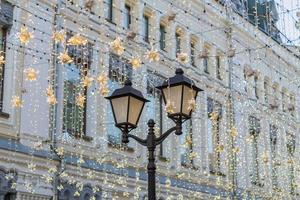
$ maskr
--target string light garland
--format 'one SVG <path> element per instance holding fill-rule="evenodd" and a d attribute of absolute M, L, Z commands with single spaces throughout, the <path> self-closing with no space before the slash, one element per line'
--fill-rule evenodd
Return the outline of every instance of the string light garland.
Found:
<path fill-rule="evenodd" d="M 85 48 L 90 38 L 85 38 L 85 31 L 89 30 L 98 32 L 93 28 L 88 25 L 78 25 L 84 27 L 66 41 L 66 34 L 67 26 L 62 25 L 58 31 L 50 34 L 35 28 L 34 25 L 28 25 L 23 22 L 13 21 L 23 26 L 23 31 L 21 28 L 19 39 L 22 44 L 7 42 L 9 50 L 14 50 L 19 53 L 30 56 L 36 59 L 47 60 L 47 62 L 40 62 L 34 61 L 31 68 L 26 68 L 24 71 L 25 79 L 31 84 L 35 84 L 40 78 L 35 68 L 39 69 L 39 65 L 48 64 L 54 66 L 59 62 L 61 67 L 66 70 L 72 70 L 73 66 L 69 66 L 77 62 L 69 52 L 70 46 L 77 46 L 75 49 Z M 141 70 L 135 73 L 144 72 L 145 65 L 150 62 L 154 65 L 170 62 L 176 62 L 176 64 L 185 66 L 190 61 L 187 52 L 183 52 L 177 55 L 177 58 L 169 58 L 161 53 L 153 47 L 148 48 L 143 58 L 140 53 L 134 54 L 131 50 L 127 50 L 127 46 L 145 46 L 145 43 L 125 39 L 128 34 L 121 31 L 114 32 L 119 37 L 113 37 L 109 34 L 104 35 L 106 38 L 113 39 L 113 41 L 102 42 L 96 39 L 90 41 L 107 47 L 110 46 L 112 50 L 123 57 L 132 58 L 128 61 L 135 70 Z M 85 71 L 86 75 L 80 80 L 80 86 L 74 90 L 76 95 L 76 105 L 82 108 L 89 102 L 90 97 L 83 93 L 83 88 L 90 90 L 94 90 L 98 87 L 102 96 L 108 95 L 109 91 L 109 74 L 103 71 L 108 68 L 104 66 L 99 72 L 92 68 Z M 84 156 L 87 154 L 81 148 L 85 141 L 79 140 L 77 145 L 72 148 L 79 148 L 74 155 L 72 152 L 71 157 L 78 160 L 71 164 L 76 166 L 73 172 L 61 172 L 60 177 L 71 185 L 75 185 L 76 191 L 73 196 L 80 196 L 84 186 L 80 176 L 85 172 L 84 166 L 89 158 Z M 107 172 L 102 182 L 111 190 L 116 191 L 114 195 L 121 197 L 132 197 L 130 193 L 124 190 L 124 188 L 130 187 L 129 179 L 130 179 L 128 166 L 132 166 L 131 162 L 139 162 L 138 157 L 131 160 L 123 159 L 118 162 L 113 163 L 117 168 L 117 173 L 121 173 L 125 176 L 114 176 L 115 184 L 110 183 Z M 49 86 L 45 90 L 45 97 L 50 106 L 55 106 L 57 102 L 55 91 L 56 86 L 52 80 L 55 75 L 55 71 L 49 70 Z M 52 44 L 54 42 L 61 47 L 59 51 L 51 50 L 53 52 L 44 52 L 37 48 L 29 47 L 32 42 Z M 240 50 L 232 48 L 230 52 L 224 52 L 220 56 L 224 58 L 233 57 L 248 52 L 250 48 L 244 45 L 245 49 Z M 180 24 L 193 34 L 200 36 L 205 38 L 204 34 L 214 31 L 224 31 L 226 27 L 221 27 L 194 33 L 190 29 L 189 25 L 185 24 Z M 41 178 L 47 183 L 52 183 L 56 172 L 54 168 L 49 168 L 48 173 Z M 134 196 L 139 197 L 143 189 L 140 185 L 139 174 L 136 170 L 135 190 Z M 173 183 L 172 178 L 167 178 L 164 186 L 158 186 L 167 188 L 168 198 L 172 198 L 174 195 L 170 189 Z M 87 177 L 95 182 L 99 181 L 94 173 L 97 173 L 96 166 L 91 166 L 91 170 L 86 173 Z M 22 107 L 24 101 L 18 96 L 14 96 L 11 102 L 13 107 L 17 108 Z M 36 173 L 37 167 L 34 163 L 34 150 L 31 155 L 31 157 L 27 167 L 32 173 Z M 267 45 L 251 49 L 251 52 L 256 52 L 263 49 L 271 49 L 275 46 L 282 46 L 276 43 L 271 45 Z M 51 37 L 54 41 L 46 41 L 42 38 L 38 38 L 34 36 L 35 31 Z M 55 149 L 57 155 L 66 156 L 71 152 L 66 151 L 62 146 Z M 33 193 L 38 185 L 33 185 L 29 182 L 25 182 L 25 189 Z M 111 53 L 110 49 L 100 50 L 93 47 L 95 54 L 103 53 L 103 56 L 107 56 Z M 230 131 L 230 136 L 239 139 L 240 135 L 234 126 Z M 248 93 L 242 93 L 234 88 L 234 92 L 239 94 L 243 98 L 255 102 L 255 99 L 249 99 Z M 232 74 L 239 84 L 245 81 L 240 74 Z M 54 24 L 46 19 L 38 16 L 33 13 L 29 13 L 32 17 L 36 17 L 53 26 Z M 268 66 L 283 77 L 288 78 L 285 74 L 272 66 Z M 225 147 L 221 144 L 215 148 L 219 153 L 223 152 Z M 99 159 L 99 164 L 114 162 L 114 160 Z M 206 114 L 207 110 L 198 106 L 195 110 Z M 173 110 L 171 102 L 164 108 L 169 112 Z M 195 109 L 196 105 L 196 101 L 191 101 L 189 109 Z M 181 179 L 192 180 L 191 174 L 186 174 Z M 80 56 L 86 63 L 89 57 L 83 53 Z M 97 186 L 93 185 L 93 193 L 95 194 L 100 190 Z M 179 23 L 174 16 L 171 16 L 172 23 Z M 185 14 L 190 14 L 190 10 L 179 9 Z M 96 105 L 91 105 L 93 111 L 89 115 L 94 115 Z M 92 152 L 91 158 L 99 157 L 96 152 Z M 101 136 L 102 142 L 109 143 L 108 139 Z M 36 151 L 42 146 L 40 140 L 36 146 Z M 204 76 L 208 79 L 213 78 L 201 72 L 200 76 Z M 101 122 L 100 125 L 105 125 L 112 124 L 112 122 Z M 207 58 L 215 58 L 220 55 L 208 55 Z M 254 83 L 247 83 L 247 87 L 255 87 Z M 239 113 L 239 116 L 248 117 L 247 113 Z M 62 184 L 57 187 L 61 191 L 65 188 Z M 17 4 L 16 7 L 26 12 L 25 9 Z M 265 106 L 265 104 L 256 101 L 256 105 Z M 231 186 L 225 183 L 224 187 L 229 190 Z M 103 66 L 103 60 L 99 60 L 97 64 Z M 236 147 L 234 151 L 237 155 L 240 150 Z M 171 72 L 175 66 L 167 66 Z M 175 37 L 170 37 L 167 42 L 173 41 Z M 264 89 L 256 88 L 259 92 L 263 93 Z M 218 186 L 222 186 L 223 181 L 218 181 Z M 104 190 L 103 197 L 107 199 L 107 194 Z M 200 16 L 193 16 L 193 18 L 200 20 Z M 276 97 L 276 94 L 269 94 L 269 97 Z M 108 28 L 110 24 L 100 24 Z M 50 59 L 44 59 L 45 55 L 49 55 Z M 123 154 L 125 150 L 121 150 L 117 153 Z M 183 194 L 177 197 L 183 200 Z M 175 7 L 175 4 L 170 3 L 170 7 Z M 200 68 L 195 68 L 190 71 L 196 71 Z M 259 144 L 259 148 L 263 148 L 263 144 Z M 198 194 L 196 191 L 194 195 L 196 199 Z M 238 38 L 233 38 L 234 41 L 238 42 Z M 213 43 L 213 46 L 219 47 L 219 45 Z M 64 107 L 68 104 L 64 101 L 63 105 Z M 83 132 L 83 127 L 81 127 L 79 132 Z M 196 80 L 197 84 L 204 83 Z M 229 196 L 230 192 L 226 191 L 226 195 Z M 229 73 L 227 69 L 222 73 Z M 191 143 L 189 139 L 184 143 Z M 199 156 L 191 154 L 193 158 Z M 232 26 L 241 25 L 232 23 Z M 75 5 L 83 11 L 82 7 Z M 196 48 L 197 52 L 203 50 Z M 244 197 L 249 197 L 246 192 Z M 212 6 L 208 2 L 206 6 Z M 153 9 L 149 4 L 145 5 Z M 258 57 L 257 59 L 263 61 L 263 59 Z M 6 60 L 2 59 L 3 65 Z M 152 43 L 154 46 L 158 41 Z M 98 83 L 97 87 L 93 83 Z M 140 123 L 145 123 L 142 119 Z M 227 160 L 232 159 L 227 156 Z M 32 123 L 38 123 L 33 120 Z M 208 177 L 211 176 L 208 171 Z M 56 8 L 53 3 L 52 7 Z M 60 17 L 65 18 L 62 14 Z M 121 27 L 118 26 L 118 28 L 125 29 Z M 66 72 L 62 75 L 66 76 Z M 265 160 L 269 160 L 264 156 Z M 186 190 L 188 194 L 190 190 Z M 140 22 L 140 19 L 135 20 Z M 122 186 L 122 189 L 117 188 Z M 143 36 L 138 34 L 136 36 Z M 5 66 L 6 69 L 10 67 Z M 120 10 L 120 13 L 124 12 Z"/>

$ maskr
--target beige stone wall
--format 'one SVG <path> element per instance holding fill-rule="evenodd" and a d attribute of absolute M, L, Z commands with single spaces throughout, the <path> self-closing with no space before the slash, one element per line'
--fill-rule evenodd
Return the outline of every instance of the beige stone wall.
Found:
<path fill-rule="evenodd" d="M 224 31 L 227 24 L 224 7 L 212 0 L 206 0 L 212 5 L 204 8 L 203 2 L 194 0 L 184 3 L 178 0 L 173 2 L 174 10 L 170 9 L 169 1 L 150 0 L 125 2 L 132 4 L 134 18 L 130 29 L 138 34 L 133 41 L 126 39 L 127 30 L 122 29 L 124 17 L 120 11 L 124 9 L 125 0 L 114 3 L 114 24 L 105 20 L 106 3 L 97 0 L 92 10 L 96 15 L 91 15 L 65 1 L 62 5 L 61 14 L 57 20 L 61 27 L 76 32 L 82 32 L 82 25 L 86 26 L 84 33 L 92 44 L 94 49 L 92 69 L 95 75 L 103 71 L 108 72 L 110 44 L 118 35 L 123 39 L 127 52 L 123 57 L 130 59 L 132 54 L 142 56 L 151 46 L 143 41 L 141 18 L 145 12 L 150 18 L 149 42 L 154 42 L 154 48 L 159 48 L 159 24 L 165 21 L 167 14 L 173 12 L 177 14 L 175 20 L 166 23 L 166 51 L 159 51 L 162 60 L 158 63 L 145 63 L 141 69 L 133 72 L 134 86 L 144 92 L 148 81 L 140 74 L 146 74 L 148 70 L 155 71 L 165 77 L 173 76 L 175 68 L 182 67 L 187 75 L 194 80 L 205 91 L 199 94 L 197 110 L 193 116 L 194 134 L 194 149 L 198 155 L 194 161 L 196 171 L 180 165 L 180 155 L 179 138 L 174 136 L 167 139 L 164 147 L 169 161 L 158 160 L 158 173 L 173 178 L 182 173 L 187 174 L 182 179 L 190 182 L 222 188 L 231 182 L 228 164 L 230 149 L 228 138 L 229 123 L 228 119 L 229 71 L 228 56 L 221 56 L 220 65 L 221 80 L 217 79 L 215 56 L 219 54 L 226 55 L 228 51 L 228 40 Z M 286 131 L 296 135 L 295 176 L 299 181 L 299 135 L 300 97 L 298 85 L 300 76 L 299 59 L 273 40 L 236 14 L 232 13 L 234 18 L 232 27 L 232 42 L 237 53 L 232 60 L 232 75 L 235 121 L 238 134 L 236 145 L 240 150 L 237 156 L 237 179 L 238 187 L 266 195 L 272 196 L 271 166 L 259 160 L 259 171 L 264 183 L 263 187 L 253 186 L 250 181 L 251 167 L 251 147 L 247 142 L 249 125 L 248 120 L 249 115 L 257 116 L 261 121 L 261 131 L 259 143 L 259 158 L 265 151 L 270 152 L 269 131 L 269 124 L 277 124 L 279 129 L 277 153 L 282 164 L 278 167 L 279 173 L 279 186 L 288 194 L 289 188 L 286 142 Z M 5 75 L 5 84 L 4 111 L 11 115 L 8 119 L 0 118 L 0 137 L 10 138 L 11 144 L 18 142 L 31 148 L 37 141 L 50 140 L 49 119 L 51 112 L 44 98 L 40 97 L 47 85 L 47 77 L 49 70 L 53 70 L 54 65 L 43 61 L 53 58 L 48 54 L 40 61 L 39 72 L 46 78 L 40 78 L 37 85 L 26 83 L 22 77 L 22 70 L 36 62 L 29 56 L 24 55 L 21 48 L 17 51 L 12 49 L 7 52 L 7 65 L 11 66 Z M 144 148 L 133 142 L 132 146 L 135 151 L 117 151 L 107 145 L 107 111 L 110 107 L 105 99 L 97 93 L 89 99 L 90 111 L 87 127 L 87 135 L 95 139 L 91 141 L 83 141 L 71 140 L 77 145 L 58 142 L 58 147 L 63 146 L 68 154 L 75 157 L 79 148 L 85 159 L 96 160 L 100 157 L 109 157 L 106 161 L 116 166 L 119 159 L 128 159 L 128 166 L 145 171 L 147 153 Z M 8 169 L 15 168 L 18 173 L 17 189 L 18 193 L 17 199 L 33 199 L 40 200 L 49 199 L 53 193 L 52 184 L 46 184 L 42 176 L 46 174 L 50 167 L 60 166 L 58 162 L 44 160 L 33 155 L 25 155 L 12 152 L 0 151 L 1 165 Z M 47 33 L 49 35 L 36 35 L 37 38 L 41 37 L 45 40 L 51 41 L 51 34 L 56 29 L 53 25 L 55 16 L 54 1 L 38 0 L 41 10 L 31 1 L 10 1 L 15 4 L 14 17 L 19 21 L 23 21 Z M 217 176 L 209 173 L 208 136 L 207 96 L 219 101 L 223 106 L 223 115 L 220 128 L 220 139 L 225 149 L 221 154 L 221 170 L 226 176 Z M 129 192 L 132 200 L 137 188 L 141 190 L 137 193 L 144 194 L 146 190 L 146 182 L 127 178 L 127 188 L 115 183 L 117 176 L 95 171 L 97 178 L 90 180 L 86 175 L 87 171 L 79 172 L 75 166 L 66 165 L 66 171 L 76 177 L 77 181 L 101 186 L 107 194 L 107 199 L 112 199 L 115 193 Z M 174 34 L 180 27 L 182 32 L 182 50 L 189 54 L 189 45 L 192 37 L 197 48 L 196 55 L 201 54 L 205 45 L 209 50 L 209 74 L 205 74 L 202 59 L 196 57 L 196 68 L 189 64 L 179 64 L 176 60 Z M 162 196 L 177 196 L 180 192 L 185 198 L 208 199 L 207 195 L 159 184 L 159 190 Z M 58 86 L 58 98 L 56 131 L 58 136 L 62 131 L 62 89 Z M 33 104 L 26 104 L 20 109 L 10 107 L 10 98 L 15 95 L 22 95 L 22 100 Z M 253 74 L 244 79 L 244 68 L 253 70 L 258 78 L 257 84 L 259 100 L 255 98 Z M 266 102 L 264 96 L 264 80 L 268 80 L 269 99 L 278 103 L 278 109 L 270 109 L 270 102 Z M 295 111 L 283 111 L 281 91 L 285 91 L 287 96 L 292 94 L 295 98 L 294 102 L 288 98 L 284 99 L 286 107 L 295 104 Z M 53 47 L 51 42 L 43 43 L 37 41 L 29 44 L 29 46 L 51 52 Z M 145 111 L 136 133 L 144 137 L 148 115 Z M 10 42 L 16 42 L 16 34 L 20 28 L 21 23 L 15 23 L 10 33 Z M 30 15 L 29 12 L 35 12 L 53 23 L 47 24 Z M 35 194 L 29 194 L 25 183 L 36 183 Z M 27 165 L 32 162 L 36 164 L 38 170 L 29 171 Z M 246 49 L 255 49 L 267 45 L 272 46 L 249 53 Z M 225 28 L 205 33 L 212 28 L 211 24 Z M 43 149 L 49 151 L 49 144 L 44 144 Z M 194 15 L 184 13 L 179 9 L 185 9 Z M 82 7 L 85 1 L 76 1 Z M 48 14 L 42 13 L 45 8 L 49 9 Z M 276 93 L 271 89 L 277 85 Z M 60 76 L 58 84 L 63 83 Z M 116 184 L 112 189 L 108 186 Z"/>

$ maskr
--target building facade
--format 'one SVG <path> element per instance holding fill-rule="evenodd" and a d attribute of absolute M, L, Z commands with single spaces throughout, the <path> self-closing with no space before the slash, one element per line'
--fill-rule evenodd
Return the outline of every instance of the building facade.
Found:
<path fill-rule="evenodd" d="M 120 132 L 114 126 L 112 112 L 108 102 L 104 97 L 115 89 L 121 87 L 126 79 L 131 79 L 135 88 L 139 89 L 150 102 L 145 106 L 138 128 L 132 132 L 141 137 L 146 137 L 147 120 L 151 118 L 156 121 L 156 134 L 159 135 L 174 125 L 167 117 L 160 92 L 154 87 L 174 74 L 176 68 L 181 67 L 203 92 L 199 93 L 192 119 L 184 124 L 182 136 L 171 135 L 157 150 L 157 197 L 161 199 L 298 199 L 300 191 L 298 184 L 300 178 L 299 151 L 300 81 L 299 56 L 285 46 L 275 25 L 278 18 L 274 2 L 259 3 L 259 15 L 252 9 L 253 1 L 233 1 L 125 0 L 0 0 L 1 53 L 0 120 L 0 199 L 10 200 L 83 199 L 147 199 L 146 149 L 132 141 L 126 146 L 121 143 Z M 159 55 L 159 60 L 151 55 Z M 133 62 L 136 57 L 139 63 Z"/>

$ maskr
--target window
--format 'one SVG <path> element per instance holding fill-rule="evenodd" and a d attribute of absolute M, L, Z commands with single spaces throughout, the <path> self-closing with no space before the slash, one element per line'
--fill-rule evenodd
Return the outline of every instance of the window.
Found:
<path fill-rule="evenodd" d="M 290 112 L 292 116 L 295 116 L 295 96 L 294 95 L 290 95 Z"/>
<path fill-rule="evenodd" d="M 181 53 L 181 35 L 180 34 L 176 32 L 175 34 L 175 38 L 176 42 L 175 40 L 176 44 L 175 42 L 176 48 L 176 56 Z"/>
<path fill-rule="evenodd" d="M 282 105 L 282 111 L 285 112 L 286 110 L 286 98 L 285 91 L 283 90 L 281 91 Z"/>
<path fill-rule="evenodd" d="M 288 169 L 289 167 L 289 172 L 290 190 L 290 194 L 294 194 L 295 192 L 295 188 L 296 184 L 295 181 L 295 177 L 294 172 L 295 174 L 294 162 L 293 164 L 295 150 L 296 144 L 296 140 L 295 135 L 292 134 L 287 132 L 286 134 L 287 138 L 287 143 L 286 145 L 288 153 L 289 160 L 289 164 Z"/>
<path fill-rule="evenodd" d="M 264 91 L 265 103 L 268 103 L 269 89 L 268 85 L 268 81 L 266 79 L 264 82 Z"/>
<path fill-rule="evenodd" d="M 220 141 L 220 121 L 222 114 L 222 105 L 218 102 L 208 97 L 207 101 L 207 105 L 208 117 L 209 117 L 207 126 L 208 130 L 208 134 L 207 136 L 208 140 L 207 142 L 208 146 L 209 160 L 209 171 L 214 174 L 221 175 L 221 153 L 224 147 L 223 146 Z"/>
<path fill-rule="evenodd" d="M 124 22 L 125 23 L 124 26 L 126 29 L 130 29 L 131 21 L 131 7 L 129 5 L 125 5 Z"/>
<path fill-rule="evenodd" d="M 203 63 L 203 69 L 205 73 L 209 74 L 208 65 L 208 58 L 209 52 L 208 51 L 208 47 L 204 47 L 203 54 L 201 57 L 202 57 Z"/>
<path fill-rule="evenodd" d="M 107 0 L 107 16 L 106 16 L 108 21 L 112 22 L 113 20 L 113 13 L 114 15 L 113 10 L 113 2 L 114 4 L 113 0 Z"/>
<path fill-rule="evenodd" d="M 92 45 L 88 43 L 88 45 L 80 47 L 76 47 L 70 46 L 68 49 L 68 54 L 73 58 L 73 62 L 65 65 L 63 69 L 64 77 L 64 89 L 63 94 L 64 98 L 63 103 L 63 132 L 71 134 L 77 137 L 82 136 L 86 134 L 86 118 L 87 92 L 87 88 L 82 85 L 81 82 L 83 78 L 89 75 L 88 72 L 90 68 L 92 59 Z M 80 95 L 84 100 L 81 105 L 76 101 Z"/>
<path fill-rule="evenodd" d="M 182 147 L 181 148 L 181 165 L 185 167 L 193 167 L 194 161 L 193 142 L 193 135 L 192 120 L 189 120 L 189 123 L 184 123 L 183 126 L 183 133 L 181 137 L 180 138 L 181 141 L 180 142 Z"/>
<path fill-rule="evenodd" d="M 148 71 L 147 76 L 147 99 L 151 101 L 146 104 L 147 108 L 147 113 L 149 114 L 149 118 L 150 118 L 154 119 L 156 123 L 157 123 L 155 127 L 157 128 L 156 131 L 159 131 L 159 135 L 162 135 L 164 128 L 164 123 L 166 120 L 166 116 L 163 112 L 164 108 L 163 105 L 163 101 L 161 91 L 156 88 L 156 87 L 158 83 L 162 83 L 165 79 L 162 77 L 150 71 Z M 159 156 L 163 157 L 165 156 L 163 147 L 162 143 L 159 148 Z"/>
<path fill-rule="evenodd" d="M 73 184 L 69 184 L 66 182 L 64 183 L 62 183 L 63 189 L 58 191 L 58 200 L 73 200 L 78 199 L 83 200 L 87 200 L 91 199 L 91 197 L 95 196 L 95 200 L 101 200 L 102 198 L 102 194 L 99 190 L 99 192 L 93 192 L 93 190 L 89 185 L 85 185 L 81 188 L 79 196 L 77 198 L 75 194 L 78 188 Z M 99 189 L 101 188 L 99 187 L 98 187 Z M 96 185 L 95 187 L 97 187 Z"/>
<path fill-rule="evenodd" d="M 208 74 L 209 74 L 208 65 L 208 57 L 203 57 L 203 62 L 204 72 Z"/>
<path fill-rule="evenodd" d="M 0 196 L 1 200 L 15 200 L 16 198 L 16 190 L 11 187 L 13 183 L 16 183 L 16 173 L 12 172 L 6 172 L 1 169 L 0 170 L 0 184 L 1 182 L 0 191 Z M 8 179 L 5 177 L 9 176 L 12 177 Z"/>
<path fill-rule="evenodd" d="M 160 44 L 160 49 L 165 51 L 166 43 L 165 44 L 166 40 L 165 42 L 166 38 L 166 33 L 165 26 L 161 24 L 160 27 L 160 42 L 159 40 Z"/>
<path fill-rule="evenodd" d="M 109 61 L 109 89 L 110 91 L 114 91 L 115 89 L 119 88 L 124 84 L 125 80 L 133 78 L 132 77 L 132 68 L 128 61 L 120 58 L 120 57 L 114 54 L 110 54 Z M 121 143 L 121 133 L 119 129 L 115 128 L 113 114 L 111 109 L 107 109 L 108 115 L 108 123 L 107 127 L 108 133 L 107 131 L 108 137 L 108 142 L 113 145 L 120 145 Z"/>
<path fill-rule="evenodd" d="M 276 188 L 278 187 L 278 175 L 276 163 L 276 158 L 277 142 L 278 128 L 274 125 L 270 125 L 270 146 L 271 151 L 270 151 L 272 163 L 271 161 L 272 170 L 271 172 L 273 187 Z"/>
<path fill-rule="evenodd" d="M 119 84 L 117 85 L 120 86 L 124 83 L 126 79 L 131 79 L 132 75 L 132 68 L 130 64 L 125 60 L 120 59 L 117 55 L 113 54 L 110 54 L 109 63 L 109 77 L 111 82 L 115 82 Z"/>
<path fill-rule="evenodd" d="M 251 183 L 255 185 L 261 186 L 260 182 L 259 171 L 259 159 L 258 155 L 259 151 L 258 146 L 258 141 L 260 130 L 260 122 L 256 117 L 250 116 L 249 119 L 249 130 L 252 140 L 251 146 L 252 166 L 251 179 Z"/>
<path fill-rule="evenodd" d="M 259 99 L 258 90 L 258 78 L 255 74 L 254 79 L 254 88 L 255 98 L 258 99 Z"/>
<path fill-rule="evenodd" d="M 196 66 L 195 57 L 195 42 L 192 41 L 190 44 L 190 50 L 191 64 L 192 66 Z"/>
<path fill-rule="evenodd" d="M 244 79 L 244 90 L 247 94 L 248 92 L 248 82 L 247 77 L 246 70 L 244 67 L 244 73 L 243 71 Z"/>
<path fill-rule="evenodd" d="M 222 79 L 221 76 L 221 69 L 219 68 L 221 68 L 220 64 L 221 66 L 220 60 L 220 56 L 216 56 L 216 73 L 217 79 L 221 80 Z"/>
<path fill-rule="evenodd" d="M 3 108 L 4 86 L 4 79 L 5 67 L 5 63 L 1 64 L 0 62 L 0 110 L 1 112 Z M 7 32 L 6 29 L 0 26 L 0 56 L 3 56 L 4 61 L 5 59 L 6 41 L 6 36 Z"/>
<path fill-rule="evenodd" d="M 11 193 L 7 193 L 6 195 L 5 193 L 4 200 L 15 200 L 16 198 L 16 194 Z"/>
<path fill-rule="evenodd" d="M 144 37 L 144 41 L 148 43 L 149 43 L 149 17 L 146 15 L 144 15 L 143 18 L 143 29 L 144 33 L 143 35 Z"/>

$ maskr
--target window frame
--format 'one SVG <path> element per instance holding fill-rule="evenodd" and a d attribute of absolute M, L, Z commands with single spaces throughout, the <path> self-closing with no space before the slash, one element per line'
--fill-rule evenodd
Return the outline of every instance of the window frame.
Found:
<path fill-rule="evenodd" d="M 157 80 L 154 81 L 158 82 L 162 82 L 167 79 L 166 78 L 152 71 L 148 70 L 147 73 L 147 96 L 150 95 L 155 99 L 158 96 L 159 98 L 160 99 L 156 99 L 159 103 L 158 102 L 159 110 L 158 108 L 159 115 L 159 119 L 157 120 L 159 125 L 159 135 L 161 136 L 163 133 L 164 116 L 163 109 L 164 111 L 163 101 L 163 97 L 161 91 L 155 88 L 156 87 L 152 88 L 150 86 L 150 77 L 157 79 L 161 79 L 159 81 Z M 164 155 L 164 147 L 162 142 L 159 146 L 159 157 L 161 158 L 165 158 L 166 155 Z M 150 90 L 151 88 L 151 92 Z"/>
<path fill-rule="evenodd" d="M 269 131 L 270 137 L 270 147 L 271 161 L 272 159 L 271 166 L 271 174 L 273 186 L 273 188 L 277 188 L 278 186 L 278 180 L 276 163 L 274 166 L 273 162 L 274 164 L 276 160 L 277 140 L 278 132 L 278 127 L 272 124 L 269 125 L 270 133 Z"/>
<path fill-rule="evenodd" d="M 195 41 L 191 41 L 190 44 L 190 51 L 191 65 L 195 67 L 196 67 L 196 46 Z"/>
<path fill-rule="evenodd" d="M 181 37 L 182 37 L 180 33 L 176 32 L 175 33 L 175 48 L 176 52 L 174 53 L 176 53 L 176 57 L 182 52 L 181 45 L 182 42 Z"/>
<path fill-rule="evenodd" d="M 194 159 L 192 158 L 190 158 L 190 156 L 194 151 L 193 131 L 193 123 L 191 119 L 189 122 L 187 133 L 183 134 L 185 137 L 184 143 L 188 137 L 191 141 L 191 144 L 187 147 L 182 147 L 184 148 L 184 152 L 183 153 L 181 152 L 180 156 L 181 166 L 188 168 L 192 168 L 195 169 L 194 163 Z M 185 157 L 187 158 L 184 158 Z"/>
<path fill-rule="evenodd" d="M 217 79 L 222 80 L 221 73 L 221 59 L 219 55 L 217 55 L 216 58 L 216 75 Z"/>
<path fill-rule="evenodd" d="M 218 101 L 215 100 L 208 96 L 207 101 L 207 109 L 208 119 L 211 125 L 211 138 L 208 140 L 211 140 L 212 150 L 212 155 L 209 155 L 209 165 L 209 171 L 211 174 L 222 175 L 220 176 L 224 176 L 226 175 L 221 172 L 221 152 L 217 151 L 216 147 L 221 145 L 221 138 L 220 127 L 222 115 L 222 104 Z M 210 119 L 211 115 L 214 111 L 218 113 L 218 118 L 215 123 Z"/>
<path fill-rule="evenodd" d="M 160 24 L 159 30 L 160 36 L 159 40 L 160 46 L 159 44 L 160 50 L 165 51 L 166 51 L 166 26 L 162 24 Z"/>
<path fill-rule="evenodd" d="M 259 77 L 256 75 L 254 75 L 254 90 L 255 98 L 258 99 L 259 99 L 259 92 L 258 89 L 259 91 L 258 85 Z"/>
<path fill-rule="evenodd" d="M 265 79 L 264 82 L 264 100 L 267 105 L 269 102 L 269 81 Z"/>
<path fill-rule="evenodd" d="M 251 182 L 253 185 L 260 186 L 260 187 L 263 186 L 260 182 L 259 163 L 259 149 L 258 140 L 260 132 L 260 120 L 254 116 L 250 115 L 248 120 L 249 126 L 249 131 L 251 136 L 253 137 L 251 145 L 252 147 L 252 162 L 253 166 L 251 174 Z"/>
<path fill-rule="evenodd" d="M 113 9 L 114 0 L 106 0 L 108 1 L 107 4 L 107 11 L 106 15 L 107 15 L 106 17 L 107 21 L 112 22 L 113 22 L 113 18 L 114 14 Z"/>
<path fill-rule="evenodd" d="M 65 64 L 68 66 L 64 66 L 64 70 L 67 67 L 71 67 L 73 64 L 75 68 L 79 70 L 79 76 L 80 76 L 78 81 L 80 81 L 85 77 L 88 75 L 88 71 L 91 69 L 93 53 L 93 45 L 89 41 L 85 48 L 83 45 L 79 47 L 80 49 L 77 47 L 69 47 L 67 51 L 68 51 L 69 56 L 73 58 L 73 62 L 69 64 Z M 84 90 L 77 93 L 79 91 L 72 91 L 75 99 L 76 97 L 76 94 L 81 94 L 86 98 L 84 104 L 82 111 L 82 124 L 81 131 L 77 132 L 71 129 L 68 129 L 68 124 L 66 124 L 65 120 L 67 117 L 67 109 L 69 109 L 68 100 L 65 100 L 66 95 L 69 95 L 68 93 L 66 94 L 63 90 L 63 100 L 67 102 L 63 104 L 63 116 L 62 131 L 64 132 L 66 131 L 71 135 L 77 138 L 78 137 L 82 137 L 86 139 L 90 140 L 91 138 L 87 136 L 87 115 L 88 93 L 88 88 L 86 87 L 81 87 L 80 90 Z M 72 103 L 73 103 L 71 109 L 74 109 L 74 105 L 76 108 L 76 99 Z M 63 81 L 63 89 L 64 91 L 65 89 L 65 80 L 68 80 L 64 78 Z M 87 56 L 87 62 L 85 62 L 83 56 L 85 53 Z M 66 36 L 69 38 L 74 34 L 69 34 Z M 65 73 L 65 70 L 62 72 Z M 79 62 L 80 60 L 80 63 L 76 63 Z M 80 69 L 83 68 L 85 69 Z"/>
<path fill-rule="evenodd" d="M 108 65 L 109 71 L 108 73 L 109 81 L 108 83 L 111 91 L 111 88 L 116 89 L 115 87 L 119 88 L 122 84 L 123 85 L 126 79 L 127 78 L 131 80 L 133 71 L 131 64 L 125 58 L 121 57 L 116 54 L 110 52 L 109 57 L 109 67 Z M 115 126 L 111 123 L 111 127 L 106 128 L 108 129 L 113 127 L 114 129 L 110 132 L 106 132 L 107 142 L 108 145 L 114 147 L 125 147 L 129 151 L 134 151 L 134 148 L 131 147 L 130 144 L 126 144 L 122 143 L 122 139 L 121 134 L 119 129 L 115 129 Z M 109 108 L 107 111 L 108 120 L 110 120 L 110 116 L 112 121 L 113 121 L 113 114 L 112 112 Z M 115 73 L 116 75 L 113 74 Z"/>
<path fill-rule="evenodd" d="M 132 16 L 131 13 L 132 9 L 130 5 L 129 4 L 125 4 L 124 19 L 124 24 L 126 29 L 131 29 Z"/>
<path fill-rule="evenodd" d="M 150 42 L 149 39 L 149 33 L 150 19 L 148 15 L 144 14 L 143 16 L 143 20 L 144 24 L 143 22 L 144 28 L 144 38 L 143 36 L 144 41 L 148 43 Z"/>
<path fill-rule="evenodd" d="M 206 74 L 210 74 L 209 72 L 209 68 L 208 70 L 209 67 L 208 68 L 209 63 L 208 57 L 204 57 L 203 60 L 203 65 L 204 71 Z"/>
<path fill-rule="evenodd" d="M 4 95 L 5 77 L 5 71 L 6 63 L 4 63 L 0 68 L 2 68 L 2 70 L 0 70 L 0 87 L 1 85 L 0 92 L 1 92 L 0 99 L 0 110 L 1 116 L 5 117 L 9 117 L 9 115 L 5 113 L 3 113 L 3 105 Z M 2 41 L 1 40 L 0 42 L 2 42 L 1 47 L 0 52 L 2 52 L 2 54 L 0 54 L 4 56 L 4 60 L 5 60 L 6 54 L 6 41 L 8 30 L 6 27 L 0 26 L 2 37 Z M 4 114 L 6 115 L 1 115 Z"/>
<path fill-rule="evenodd" d="M 281 95 L 282 103 L 281 101 L 282 105 L 281 104 L 282 107 L 282 111 L 285 112 L 286 112 L 286 92 L 283 88 L 281 91 Z"/>

